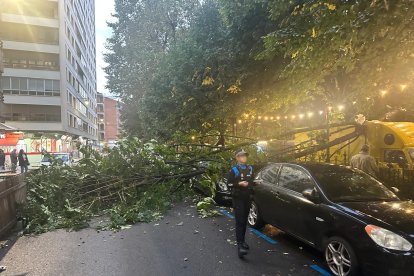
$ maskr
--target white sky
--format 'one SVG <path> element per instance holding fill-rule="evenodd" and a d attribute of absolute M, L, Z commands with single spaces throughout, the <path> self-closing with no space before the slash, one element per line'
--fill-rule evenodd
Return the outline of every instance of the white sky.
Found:
<path fill-rule="evenodd" d="M 103 59 L 103 52 L 105 52 L 105 47 L 106 39 L 111 36 L 111 29 L 107 27 L 106 22 L 112 20 L 111 14 L 115 13 L 114 12 L 114 0 L 96 0 L 96 23 L 97 55 L 97 84 L 98 92 L 109 94 L 108 90 L 104 88 L 106 84 L 106 79 L 105 74 L 102 68 L 106 66 L 106 64 Z"/>

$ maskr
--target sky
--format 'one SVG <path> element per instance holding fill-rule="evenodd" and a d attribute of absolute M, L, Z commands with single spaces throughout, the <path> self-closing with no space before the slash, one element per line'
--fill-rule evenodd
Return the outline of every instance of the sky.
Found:
<path fill-rule="evenodd" d="M 111 36 L 111 29 L 107 27 L 106 21 L 112 21 L 112 16 L 110 15 L 114 13 L 114 0 L 96 0 L 96 29 L 97 61 L 97 82 L 98 92 L 100 92 L 109 95 L 108 89 L 105 89 L 106 81 L 105 74 L 102 68 L 106 66 L 106 64 L 104 61 L 103 54 L 105 51 L 105 47 L 106 39 Z"/>

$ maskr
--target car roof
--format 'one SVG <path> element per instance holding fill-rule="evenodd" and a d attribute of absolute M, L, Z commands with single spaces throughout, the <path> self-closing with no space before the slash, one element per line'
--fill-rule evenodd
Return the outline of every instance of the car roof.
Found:
<path fill-rule="evenodd" d="M 355 170 L 349 167 L 343 166 L 345 165 L 340 165 L 325 163 L 317 163 L 297 162 L 294 162 L 290 163 L 278 163 L 276 164 L 287 165 L 295 165 L 300 166 L 306 169 L 312 173 L 338 173 L 343 172 L 343 173 L 356 171 Z"/>

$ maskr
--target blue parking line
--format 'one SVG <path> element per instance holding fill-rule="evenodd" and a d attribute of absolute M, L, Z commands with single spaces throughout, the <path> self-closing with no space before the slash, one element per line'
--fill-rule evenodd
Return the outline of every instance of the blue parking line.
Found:
<path fill-rule="evenodd" d="M 278 242 L 274 240 L 265 235 L 259 231 L 255 229 L 251 228 L 250 227 L 250 231 L 257 235 L 258 236 L 265 240 L 271 244 L 276 245 L 277 243 Z"/>
<path fill-rule="evenodd" d="M 278 242 L 265 235 L 259 231 L 253 228 L 250 228 L 250 231 L 266 241 L 273 245 L 276 245 Z M 323 268 L 317 265 L 312 265 L 309 267 L 318 272 L 323 276 L 331 276 L 333 275 Z M 235 218 L 233 214 L 222 208 L 218 208 L 219 212 L 231 219 L 233 219 Z"/>
<path fill-rule="evenodd" d="M 314 270 L 318 272 L 323 276 L 332 276 L 332 274 L 328 272 L 328 271 L 317 265 L 311 265 L 310 267 Z"/>
<path fill-rule="evenodd" d="M 228 217 L 232 219 L 236 218 L 233 216 L 235 215 L 233 215 L 224 209 L 220 208 L 219 211 L 219 212 Z"/>
<path fill-rule="evenodd" d="M 255 229 L 251 228 L 250 227 L 250 231 L 268 242 L 271 244 L 276 245 L 277 243 L 278 242 L 268 237 L 259 231 Z M 220 208 L 219 211 L 220 212 L 224 215 L 232 219 L 234 219 L 235 218 L 233 214 L 230 213 L 224 209 Z"/>

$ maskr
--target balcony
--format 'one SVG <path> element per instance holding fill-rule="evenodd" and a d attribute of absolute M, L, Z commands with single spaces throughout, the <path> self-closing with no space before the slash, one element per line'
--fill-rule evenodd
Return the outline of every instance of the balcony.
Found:
<path fill-rule="evenodd" d="M 3 115 L 6 121 L 15 122 L 61 122 L 61 114 L 42 114 L 22 113 L 6 113 Z"/>

